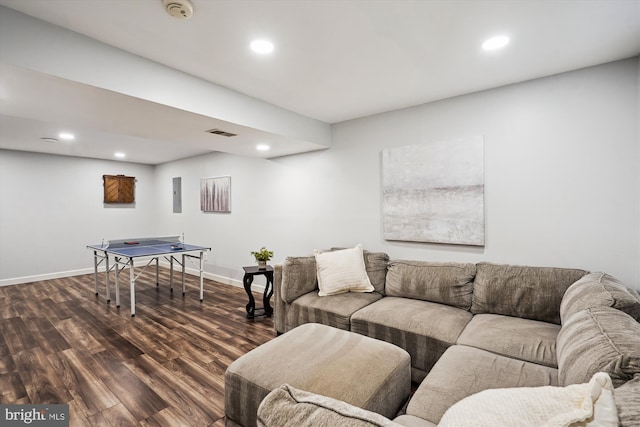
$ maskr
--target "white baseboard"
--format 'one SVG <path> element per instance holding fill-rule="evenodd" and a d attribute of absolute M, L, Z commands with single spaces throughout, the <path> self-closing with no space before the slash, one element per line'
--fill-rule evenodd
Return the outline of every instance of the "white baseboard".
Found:
<path fill-rule="evenodd" d="M 4 279 L 0 279 L 0 286 L 6 286 L 18 284 L 29 283 L 38 281 L 55 279 L 60 278 L 69 277 L 93 273 L 93 268 L 86 268 L 88 269 L 83 269 L 59 272 L 28 276 L 14 278 Z"/>
<path fill-rule="evenodd" d="M 28 283 L 40 281 L 88 274 L 92 274 L 95 270 L 92 268 L 83 269 L 36 275 L 5 279 L 0 279 L 0 286 L 5 286 Z M 235 279 L 207 272 L 203 272 L 203 277 L 217 282 L 241 288 L 244 288 L 242 281 Z M 265 285 L 254 284 L 252 286 L 252 290 L 262 292 L 264 292 Z M 185 273 L 195 276 L 199 275 L 198 269 L 186 268 Z M 161 262 L 160 264 L 164 267 L 169 268 L 169 263 Z M 182 269 L 176 268 L 176 273 Z"/>

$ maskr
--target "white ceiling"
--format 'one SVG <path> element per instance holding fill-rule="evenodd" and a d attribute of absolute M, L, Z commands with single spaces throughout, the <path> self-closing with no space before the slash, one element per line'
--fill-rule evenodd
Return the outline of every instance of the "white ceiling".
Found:
<path fill-rule="evenodd" d="M 183 21 L 171 17 L 164 11 L 161 0 L 0 0 L 0 4 L 233 90 L 326 123 L 334 123 L 625 58 L 640 55 L 640 0 L 515 0 L 511 1 L 327 0 L 194 0 L 194 17 Z M 115 106 L 128 113 L 111 119 L 108 124 L 96 121 L 97 114 L 109 113 L 85 108 L 65 112 L 59 119 L 90 136 L 86 145 L 78 144 L 59 154 L 101 156 L 91 152 L 91 144 L 122 138 L 141 151 L 128 160 L 154 164 L 212 151 L 200 135 L 190 134 L 187 124 L 199 121 L 199 130 L 215 118 L 198 116 L 172 107 L 131 98 L 37 73 L 21 76 L 22 70 L 3 65 L 1 76 L 4 84 L 57 89 L 69 97 L 97 96 L 111 112 Z M 55 101 L 28 102 L 25 94 L 23 105 L 10 105 L 3 99 L 0 148 L 44 150 L 41 143 L 30 149 L 28 142 L 57 126 Z M 171 134 L 142 130 L 150 118 L 160 114 L 168 121 L 186 124 Z M 487 37 L 506 33 L 512 41 L 502 52 L 483 52 L 480 45 Z M 247 48 L 250 41 L 257 37 L 269 38 L 275 45 L 274 54 L 259 58 Z M 247 138 L 238 154 L 249 155 L 256 139 Z M 270 156 L 302 151 L 281 141 L 283 148 Z"/>

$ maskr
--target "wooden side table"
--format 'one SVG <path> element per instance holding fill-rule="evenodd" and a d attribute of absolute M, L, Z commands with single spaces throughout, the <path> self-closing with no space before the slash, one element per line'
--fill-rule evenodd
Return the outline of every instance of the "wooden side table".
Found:
<path fill-rule="evenodd" d="M 260 268 L 257 266 L 251 266 L 243 267 L 244 273 L 243 282 L 244 288 L 249 298 L 249 302 L 246 306 L 247 318 L 253 319 L 254 317 L 263 315 L 269 317 L 273 314 L 273 310 L 270 304 L 270 299 L 273 293 L 273 276 L 274 268 L 268 264 L 266 268 Z M 251 287 L 254 277 L 258 275 L 264 275 L 266 279 L 266 284 L 263 297 L 263 307 L 255 308 L 255 301 L 251 291 Z"/>

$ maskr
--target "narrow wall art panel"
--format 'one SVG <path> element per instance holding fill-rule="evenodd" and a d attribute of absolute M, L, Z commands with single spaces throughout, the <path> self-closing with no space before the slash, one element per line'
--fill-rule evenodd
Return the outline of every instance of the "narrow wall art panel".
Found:
<path fill-rule="evenodd" d="M 200 198 L 201 210 L 205 212 L 231 212 L 231 176 L 222 176 L 224 177 L 206 178 L 201 179 L 200 184 Z"/>
<path fill-rule="evenodd" d="M 465 245 L 484 246 L 484 157 L 483 152 L 484 138 L 479 136 L 456 140 L 421 144 L 385 149 L 382 153 L 382 169 L 383 189 L 382 206 L 384 239 L 389 240 L 444 243 Z"/>

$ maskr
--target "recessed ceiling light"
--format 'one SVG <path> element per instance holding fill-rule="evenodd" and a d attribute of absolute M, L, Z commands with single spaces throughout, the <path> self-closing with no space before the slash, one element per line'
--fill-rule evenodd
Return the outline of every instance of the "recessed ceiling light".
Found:
<path fill-rule="evenodd" d="M 266 144 L 258 144 L 256 147 L 257 150 L 262 151 L 268 151 L 270 148 L 270 146 Z"/>
<path fill-rule="evenodd" d="M 118 158 L 125 158 L 126 156 L 126 154 L 122 152 L 118 152 L 114 153 L 114 156 Z"/>
<path fill-rule="evenodd" d="M 267 40 L 262 39 L 258 39 L 251 42 L 250 46 L 253 51 L 260 54 L 268 54 L 273 52 L 274 48 L 274 47 L 273 43 Z"/>
<path fill-rule="evenodd" d="M 482 45 L 483 50 L 494 50 L 502 48 L 506 46 L 509 42 L 509 37 L 505 36 L 498 36 L 486 40 Z"/>
<path fill-rule="evenodd" d="M 74 134 L 73 134 L 66 132 L 62 132 L 58 135 L 60 139 L 65 140 L 74 140 L 75 138 Z"/>

